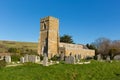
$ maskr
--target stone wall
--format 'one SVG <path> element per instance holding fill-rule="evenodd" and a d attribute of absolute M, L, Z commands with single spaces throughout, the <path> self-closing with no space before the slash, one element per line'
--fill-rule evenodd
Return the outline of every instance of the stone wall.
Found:
<path fill-rule="evenodd" d="M 63 53 L 64 51 L 65 56 L 69 56 L 71 52 L 72 54 L 73 55 L 81 55 L 81 57 L 82 59 L 88 57 L 93 57 L 95 55 L 95 51 L 94 50 L 86 49 L 83 48 L 83 45 L 73 44 L 64 43 L 60 43 L 60 47 L 61 47 L 59 51 L 61 53 L 62 51 Z M 64 49 L 64 50 L 63 52 L 62 46 Z"/>

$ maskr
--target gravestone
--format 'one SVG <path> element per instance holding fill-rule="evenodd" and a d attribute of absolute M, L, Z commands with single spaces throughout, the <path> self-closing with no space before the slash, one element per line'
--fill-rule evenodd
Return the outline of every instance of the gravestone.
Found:
<path fill-rule="evenodd" d="M 108 61 L 110 61 L 110 56 L 107 56 L 106 61 L 110 62 Z"/>
<path fill-rule="evenodd" d="M 77 53 L 75 56 L 76 61 L 77 60 L 78 61 L 79 60 L 78 55 Z"/>
<path fill-rule="evenodd" d="M 35 54 L 33 57 L 33 61 L 32 62 L 36 63 L 37 61 L 37 56 Z"/>
<path fill-rule="evenodd" d="M 24 62 L 29 62 L 27 53 L 24 57 Z"/>
<path fill-rule="evenodd" d="M 35 55 L 29 55 L 28 57 L 28 61 L 31 62 L 36 63 L 37 61 L 37 56 Z"/>
<path fill-rule="evenodd" d="M 120 60 L 120 55 L 116 55 L 116 57 L 115 55 L 113 59 L 116 60 Z"/>
<path fill-rule="evenodd" d="M 64 60 L 64 53 L 61 53 L 60 56 L 60 60 Z"/>
<path fill-rule="evenodd" d="M 32 63 L 40 62 L 40 57 L 35 55 L 25 55 L 24 58 L 24 62 L 34 62 Z"/>
<path fill-rule="evenodd" d="M 75 64 L 75 60 L 76 61 L 74 56 L 70 55 L 72 56 L 69 56 L 70 60 L 69 58 L 70 61 L 70 64 Z"/>
<path fill-rule="evenodd" d="M 69 64 L 70 63 L 70 59 L 69 56 L 66 56 L 65 59 L 65 63 Z"/>
<path fill-rule="evenodd" d="M 48 58 L 46 54 L 44 54 L 43 62 L 43 66 L 48 66 Z"/>
<path fill-rule="evenodd" d="M 78 58 L 80 61 L 81 57 L 81 56 L 82 55 L 78 54 Z"/>
<path fill-rule="evenodd" d="M 65 63 L 70 64 L 75 64 L 76 61 L 74 56 L 70 55 L 71 56 L 67 56 L 65 59 Z"/>
<path fill-rule="evenodd" d="M 5 60 L 7 63 L 11 63 L 11 56 L 5 56 Z"/>
<path fill-rule="evenodd" d="M 28 55 L 28 62 L 34 62 L 34 55 Z"/>
<path fill-rule="evenodd" d="M 99 62 L 102 58 L 101 59 L 101 54 L 99 54 L 97 55 L 97 59 Z"/>
<path fill-rule="evenodd" d="M 21 57 L 20 60 L 21 63 L 24 63 L 25 62 L 24 57 Z"/>

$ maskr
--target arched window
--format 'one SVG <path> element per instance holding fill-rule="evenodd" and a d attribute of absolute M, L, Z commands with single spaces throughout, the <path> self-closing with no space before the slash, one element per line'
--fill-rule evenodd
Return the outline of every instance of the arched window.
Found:
<path fill-rule="evenodd" d="M 47 29 L 45 22 L 43 25 L 43 29 Z"/>

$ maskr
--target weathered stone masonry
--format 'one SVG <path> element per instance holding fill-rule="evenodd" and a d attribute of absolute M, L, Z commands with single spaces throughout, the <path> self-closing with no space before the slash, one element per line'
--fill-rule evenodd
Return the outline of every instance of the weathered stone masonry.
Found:
<path fill-rule="evenodd" d="M 59 54 L 63 54 L 63 52 L 65 56 L 69 56 L 71 52 L 73 56 L 74 55 L 80 55 L 81 57 L 82 58 L 91 57 L 95 55 L 95 51 L 93 50 L 85 49 L 83 46 L 83 45 L 74 44 L 62 43 L 59 42 L 59 20 L 56 18 L 50 16 L 43 18 L 40 20 L 40 38 L 38 44 L 38 54 L 43 54 L 41 55 L 47 54 L 48 58 L 54 57 L 52 56 Z"/>

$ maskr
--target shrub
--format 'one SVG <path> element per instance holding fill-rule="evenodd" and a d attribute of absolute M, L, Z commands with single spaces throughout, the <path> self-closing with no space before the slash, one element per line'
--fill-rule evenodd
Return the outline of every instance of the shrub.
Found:
<path fill-rule="evenodd" d="M 12 61 L 19 61 L 21 56 L 19 55 L 12 55 L 11 57 Z"/>
<path fill-rule="evenodd" d="M 94 58 L 92 57 L 88 57 L 90 56 L 86 57 L 86 60 L 90 60 Z"/>
<path fill-rule="evenodd" d="M 40 60 L 43 60 L 43 56 L 41 54 L 40 56 Z"/>
<path fill-rule="evenodd" d="M 59 59 L 60 57 L 56 55 L 50 59 L 54 61 L 60 60 Z"/>
<path fill-rule="evenodd" d="M 2 68 L 6 66 L 6 62 L 4 60 L 0 60 L 0 68 Z"/>

